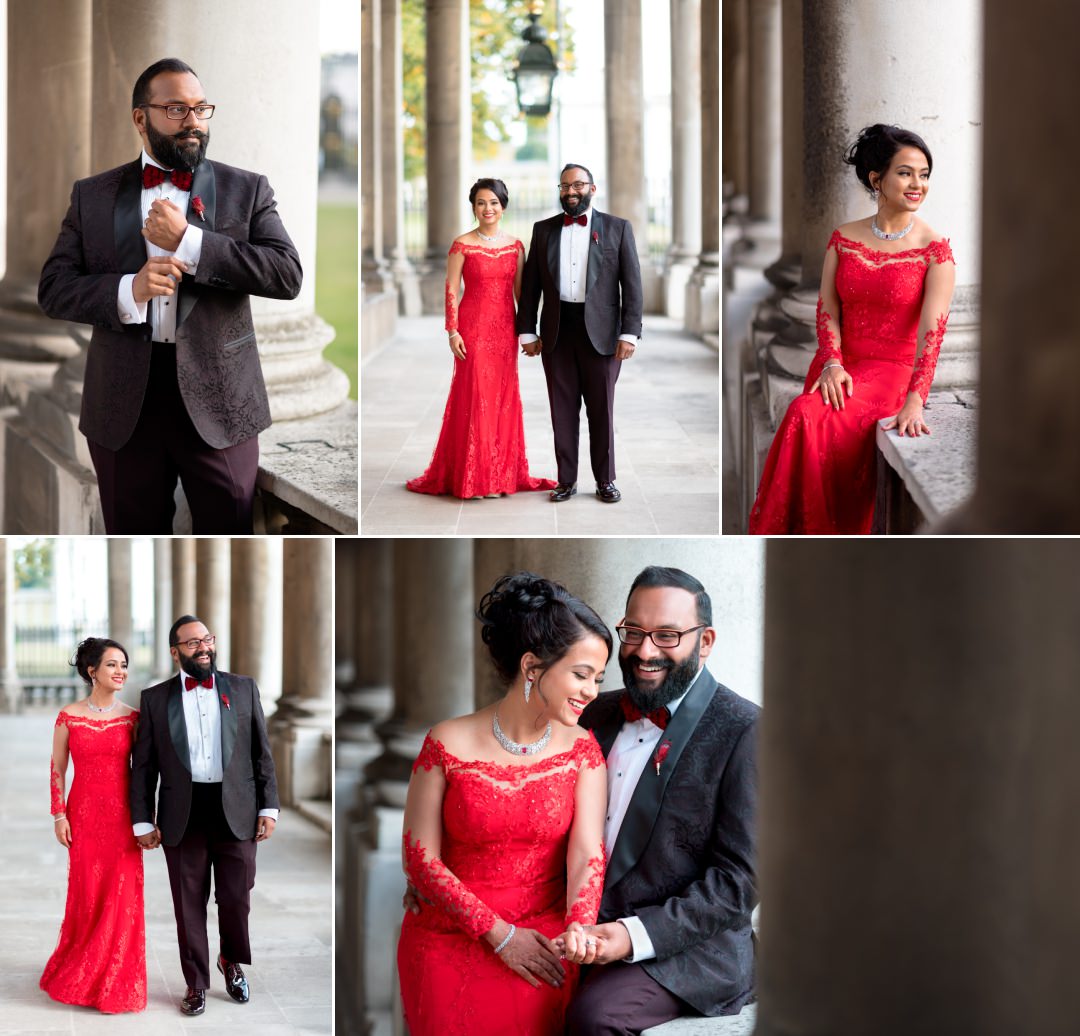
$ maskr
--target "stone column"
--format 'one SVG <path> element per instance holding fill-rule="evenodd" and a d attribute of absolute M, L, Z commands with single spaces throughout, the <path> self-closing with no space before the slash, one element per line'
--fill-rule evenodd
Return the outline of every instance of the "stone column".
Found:
<path fill-rule="evenodd" d="M 382 0 L 361 0 L 362 83 L 361 96 L 360 183 L 362 214 L 361 225 L 361 276 L 365 294 L 380 295 L 389 287 L 389 273 L 383 255 L 383 224 L 384 200 L 382 195 L 383 167 L 381 121 L 383 106 L 382 88 L 383 76 Z"/>
<path fill-rule="evenodd" d="M 648 212 L 645 176 L 644 93 L 641 0 L 604 0 L 605 91 L 607 175 L 607 204 L 611 211 L 627 219 L 633 227 L 641 268 L 645 313 L 657 312 L 661 307 L 658 295 L 660 286 L 656 271 L 649 257 L 648 240 Z"/>
<path fill-rule="evenodd" d="M 217 667 L 225 671 L 230 668 L 231 646 L 229 642 L 231 593 L 230 586 L 230 540 L 223 538 L 200 537 L 195 540 L 195 581 L 196 615 L 217 639 L 215 645 Z"/>
<path fill-rule="evenodd" d="M 1080 334 L 1075 287 L 1067 276 L 1073 251 L 1071 222 L 1051 215 L 1058 190 L 1029 191 L 1002 179 L 996 157 L 1004 152 L 1028 155 L 1041 139 L 1046 161 L 1040 164 L 1039 182 L 1063 185 L 1080 151 L 1075 135 L 1054 128 L 1070 121 L 1070 91 L 1047 89 L 1050 69 L 1069 70 L 1063 83 L 1075 80 L 1076 59 L 1073 46 L 1080 14 L 1072 5 L 1059 9 L 1045 0 L 1013 8 L 999 0 L 987 0 L 986 11 L 986 132 L 982 173 L 988 194 L 982 212 L 985 301 L 982 324 L 976 490 L 972 501 L 943 532 L 1074 533 L 1080 530 L 1080 464 L 1070 446 L 1080 425 L 1080 410 L 1071 402 L 1071 379 L 1079 364 L 1075 346 Z M 1026 24 L 1023 48 L 1009 45 Z M 970 245 L 965 250 L 968 263 L 974 259 Z"/>
<path fill-rule="evenodd" d="M 423 277 L 424 312 L 441 314 L 443 310 L 446 255 L 452 241 L 464 229 L 467 212 L 467 189 L 464 176 L 471 155 L 471 126 L 467 117 L 470 93 L 469 80 L 469 54 L 467 46 L 468 4 L 461 0 L 424 0 L 427 36 L 426 85 L 427 138 L 426 143 L 428 260 L 431 270 Z"/>
<path fill-rule="evenodd" d="M 131 539 L 110 536 L 107 543 L 108 588 L 108 636 L 124 645 L 131 657 L 134 652 L 133 627 L 132 566 Z M 121 697 L 129 704 L 136 705 L 138 700 L 136 681 L 132 680 L 126 685 Z M 137 675 L 133 659 L 131 665 L 132 675 Z"/>
<path fill-rule="evenodd" d="M 1068 1032 L 1079 1006 L 1073 963 L 1080 948 L 1080 842 L 1072 819 L 1080 792 L 1074 733 L 1080 723 L 1080 644 L 1065 617 L 1080 609 L 1080 545 L 1073 541 L 918 540 L 890 543 L 772 540 L 767 550 L 766 685 L 761 741 L 760 892 L 764 905 L 757 1036 L 906 1036 L 912 1032 L 1006 1034 Z M 820 586 L 842 586 L 821 609 Z M 892 619 L 918 613 L 916 628 Z M 1011 28 L 1032 25 L 1030 8 Z M 929 573 L 934 589 L 911 575 Z M 840 630 L 843 665 L 835 665 Z"/>
<path fill-rule="evenodd" d="M 172 589 L 172 615 L 170 623 L 185 614 L 197 614 L 196 581 L 196 541 L 188 537 L 175 537 L 171 539 Z"/>
<path fill-rule="evenodd" d="M 0 712 L 16 713 L 22 710 L 22 692 L 16 664 L 15 645 L 14 594 L 16 589 L 14 571 L 14 550 L 8 538 L 0 537 Z"/>
<path fill-rule="evenodd" d="M 79 351 L 65 326 L 43 316 L 36 302 L 38 277 L 58 234 L 74 181 L 89 174 L 90 104 L 90 0 L 12 0 L 7 21 L 7 153 L 10 165 L 21 172 L 7 178 L 5 235 L 6 241 L 6 270 L 0 286 L 0 404 L 21 403 L 29 389 L 47 387 L 59 361 Z"/>
<path fill-rule="evenodd" d="M 402 315 L 417 316 L 422 312 L 419 280 L 416 270 L 407 257 L 404 238 L 404 205 L 402 188 L 404 181 L 404 144 L 402 120 L 403 100 L 402 18 L 401 0 L 381 0 L 381 81 L 379 85 L 382 101 L 378 116 L 382 162 L 380 176 L 382 194 L 383 250 L 393 276 Z"/>
<path fill-rule="evenodd" d="M 668 252 L 665 279 L 665 314 L 680 319 L 685 316 L 686 287 L 701 249 L 701 217 L 699 209 L 699 172 L 702 167 L 701 146 L 701 0 L 671 0 L 670 12 L 671 60 L 672 178 L 673 211 L 672 242 Z"/>
<path fill-rule="evenodd" d="M 764 269 L 776 259 L 779 253 L 782 137 L 781 128 L 782 99 L 781 82 L 781 0 L 749 0 L 749 92 L 749 181 L 747 221 L 733 251 L 736 275 L 739 267 L 748 268 L 747 275 L 755 283 Z"/>
<path fill-rule="evenodd" d="M 701 207 L 702 251 L 687 288 L 686 328 L 696 334 L 713 336 L 719 333 L 720 287 L 720 228 L 721 214 L 718 159 L 720 137 L 719 114 L 719 29 L 719 12 L 715 3 L 705 2 L 702 7 L 701 44 L 702 136 Z"/>
<path fill-rule="evenodd" d="M 304 799 L 330 799 L 332 762 L 330 746 L 333 717 L 333 540 L 326 538 L 288 538 L 283 545 L 283 625 L 287 633 L 283 655 L 283 691 L 269 725 L 280 794 L 284 805 L 296 806 Z"/>
<path fill-rule="evenodd" d="M 153 576 L 154 582 L 154 614 L 153 675 L 162 680 L 171 673 L 174 668 L 171 657 L 168 638 L 172 623 L 178 615 L 173 615 L 173 558 L 172 553 L 173 541 L 168 538 L 155 538 L 153 542 L 154 552 Z"/>
<path fill-rule="evenodd" d="M 281 637 L 275 637 L 269 614 L 279 595 L 270 578 L 270 548 L 266 537 L 232 538 L 230 550 L 230 587 L 231 607 L 229 641 L 233 671 L 253 677 L 263 693 L 263 706 L 265 711 L 267 703 L 263 688 L 268 686 L 267 677 L 273 654 L 281 651 Z"/>
<path fill-rule="evenodd" d="M 748 0 L 723 0 L 723 67 L 725 75 L 724 103 L 722 124 L 723 140 L 723 163 L 724 217 L 745 212 L 749 178 L 748 75 L 749 46 L 748 39 Z M 703 12 L 703 34 L 705 29 L 704 18 L 711 18 L 711 12 Z M 703 71 L 710 68 L 705 62 L 703 50 Z M 708 104 L 703 91 L 703 104 Z"/>

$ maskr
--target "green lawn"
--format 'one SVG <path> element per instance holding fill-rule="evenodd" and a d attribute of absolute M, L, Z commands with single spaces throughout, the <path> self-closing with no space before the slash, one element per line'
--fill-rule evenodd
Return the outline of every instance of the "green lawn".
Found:
<path fill-rule="evenodd" d="M 318 205 L 316 272 L 316 311 L 336 330 L 335 338 L 323 353 L 328 361 L 346 372 L 350 381 L 350 398 L 357 399 L 358 368 L 358 209 L 356 204 L 326 204 Z"/>

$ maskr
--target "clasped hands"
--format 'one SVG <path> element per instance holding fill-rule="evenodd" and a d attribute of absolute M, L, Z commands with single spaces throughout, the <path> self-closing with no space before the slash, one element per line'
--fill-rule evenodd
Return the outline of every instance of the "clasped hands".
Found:
<path fill-rule="evenodd" d="M 144 850 L 151 850 L 155 849 L 161 845 L 161 836 L 160 829 L 155 826 L 154 831 L 141 835 L 136 836 L 136 840 L 139 846 Z"/>

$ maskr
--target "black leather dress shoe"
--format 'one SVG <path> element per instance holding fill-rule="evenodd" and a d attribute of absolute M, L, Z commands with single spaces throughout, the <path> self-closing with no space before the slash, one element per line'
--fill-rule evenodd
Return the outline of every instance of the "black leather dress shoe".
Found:
<path fill-rule="evenodd" d="M 596 496 L 604 502 L 611 503 L 619 502 L 621 499 L 621 493 L 612 481 L 606 483 L 597 483 L 596 488 Z"/>
<path fill-rule="evenodd" d="M 184 998 L 181 1003 L 180 1008 L 185 1015 L 193 1016 L 200 1015 L 205 1011 L 205 990 L 199 990 L 188 987 Z"/>
<path fill-rule="evenodd" d="M 217 962 L 218 969 L 225 977 L 227 994 L 237 1003 L 248 1003 L 250 996 L 248 983 L 240 965 L 227 962 L 219 955 Z"/>
<path fill-rule="evenodd" d="M 577 493 L 576 483 L 559 483 L 550 493 L 550 500 L 553 502 L 562 502 L 568 499 Z"/>

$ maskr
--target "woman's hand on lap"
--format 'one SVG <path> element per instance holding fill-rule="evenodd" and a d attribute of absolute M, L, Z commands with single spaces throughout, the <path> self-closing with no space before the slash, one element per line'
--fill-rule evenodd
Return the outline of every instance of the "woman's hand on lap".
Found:
<path fill-rule="evenodd" d="M 849 397 L 853 395 L 853 378 L 841 365 L 835 364 L 825 368 L 810 388 L 808 392 L 813 393 L 820 389 L 824 405 L 832 405 L 834 410 L 844 410 L 844 390 Z"/>

